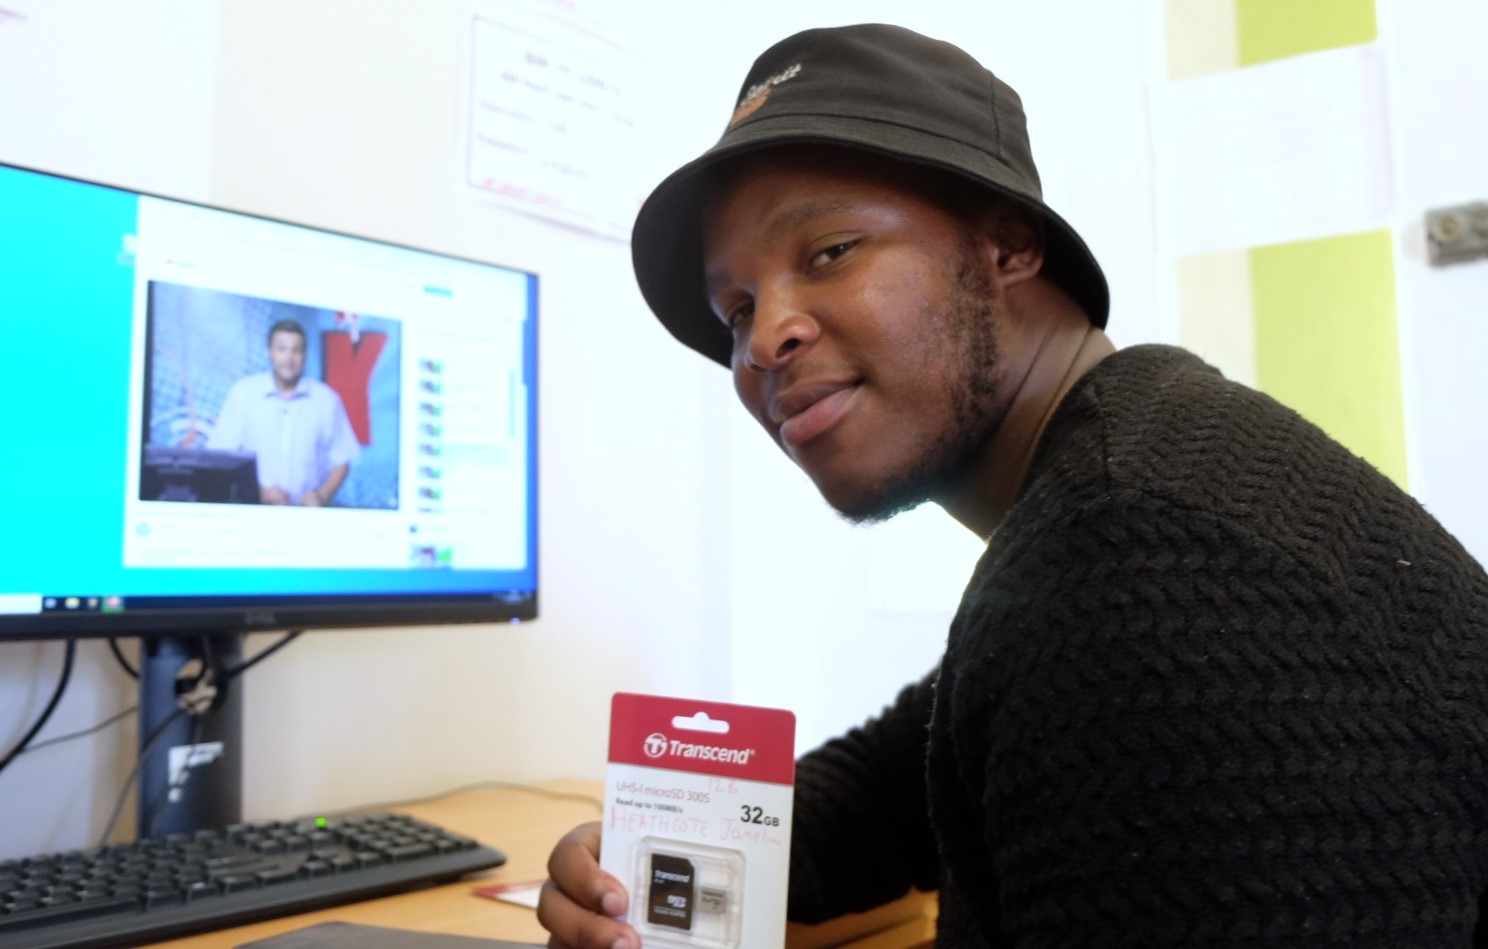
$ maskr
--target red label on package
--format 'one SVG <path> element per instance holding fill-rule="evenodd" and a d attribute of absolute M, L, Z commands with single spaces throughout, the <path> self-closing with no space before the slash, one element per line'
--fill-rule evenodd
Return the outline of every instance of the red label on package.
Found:
<path fill-rule="evenodd" d="M 794 750 L 792 741 L 780 739 L 794 734 L 794 716 L 789 711 L 624 693 L 616 693 L 612 701 L 609 761 L 767 783 L 791 785 L 794 779 Z"/>

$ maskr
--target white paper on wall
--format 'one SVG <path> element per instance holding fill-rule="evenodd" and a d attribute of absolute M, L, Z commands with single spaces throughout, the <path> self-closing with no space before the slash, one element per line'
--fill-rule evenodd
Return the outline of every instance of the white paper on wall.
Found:
<path fill-rule="evenodd" d="M 487 0 L 469 7 L 466 41 L 469 54 L 465 94 L 464 184 L 484 197 L 525 212 L 618 239 L 626 239 L 644 191 L 634 166 L 641 149 L 639 107 L 640 60 L 609 28 L 580 14 L 575 4 L 544 0 Z"/>
<path fill-rule="evenodd" d="M 1155 91 L 1153 123 L 1159 226 L 1169 252 L 1179 255 L 1279 243 L 1388 225 L 1393 202 L 1389 128 L 1382 51 L 1376 47 L 1356 45 L 1165 84 Z"/>

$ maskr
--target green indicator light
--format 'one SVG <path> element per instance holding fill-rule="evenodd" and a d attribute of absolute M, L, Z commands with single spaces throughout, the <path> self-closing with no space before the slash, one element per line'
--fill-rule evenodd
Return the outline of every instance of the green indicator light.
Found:
<path fill-rule="evenodd" d="M 322 828 L 326 826 L 327 822 L 326 818 L 322 817 L 318 817 L 315 822 L 316 826 Z"/>

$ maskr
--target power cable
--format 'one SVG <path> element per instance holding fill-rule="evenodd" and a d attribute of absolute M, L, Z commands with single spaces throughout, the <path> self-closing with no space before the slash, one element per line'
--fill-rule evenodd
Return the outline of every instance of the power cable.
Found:
<path fill-rule="evenodd" d="M 125 781 L 99 842 L 98 847 L 105 847 L 119 819 L 129 792 L 145 761 L 171 725 L 183 715 L 188 714 L 186 708 L 180 707 L 165 718 L 150 736 L 141 749 L 134 766 Z"/>
<path fill-rule="evenodd" d="M 241 675 L 302 635 L 303 630 L 288 631 L 283 637 L 260 652 L 250 659 L 235 667 L 223 670 L 216 677 L 219 684 L 229 681 Z"/>
<path fill-rule="evenodd" d="M 138 680 L 139 676 L 138 670 L 134 668 L 122 651 L 116 638 L 110 637 L 108 640 L 108 644 L 114 656 L 121 667 L 131 678 Z"/>
<path fill-rule="evenodd" d="M 17 745 L 0 760 L 0 773 L 18 756 L 23 752 L 32 740 L 53 714 L 69 682 L 73 667 L 76 653 L 76 639 L 68 639 L 66 645 L 62 673 L 52 696 L 45 709 Z"/>
<path fill-rule="evenodd" d="M 139 711 L 139 705 L 133 705 L 88 728 L 48 739 L 31 745 L 18 754 L 30 754 L 48 747 L 91 735 L 123 720 Z"/>
<path fill-rule="evenodd" d="M 495 788 L 517 791 L 557 800 L 564 800 L 587 803 L 602 811 L 603 801 L 594 795 L 585 793 L 561 791 L 529 784 L 491 779 L 474 782 L 449 788 L 421 797 L 361 804 L 328 812 L 334 814 L 387 810 L 393 808 L 412 806 L 436 801 L 472 790 Z"/>

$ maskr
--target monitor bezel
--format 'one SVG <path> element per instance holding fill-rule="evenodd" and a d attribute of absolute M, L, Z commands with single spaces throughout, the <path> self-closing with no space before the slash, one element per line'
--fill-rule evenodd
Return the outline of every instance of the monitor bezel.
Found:
<path fill-rule="evenodd" d="M 541 279 L 536 271 L 504 263 L 209 202 L 148 191 L 108 181 L 0 160 L 0 168 L 248 218 L 314 232 L 506 271 L 527 277 L 531 289 L 525 345 L 532 349 L 528 383 L 530 428 L 530 526 L 526 543 L 533 583 L 531 591 L 482 590 L 463 595 L 459 593 L 366 595 L 358 594 L 192 597 L 204 601 L 201 605 L 131 609 L 125 596 L 124 608 L 116 612 L 89 609 L 0 614 L 0 642 L 56 639 L 248 634 L 258 632 L 516 623 L 534 620 L 539 616 L 541 519 L 539 410 Z"/>

